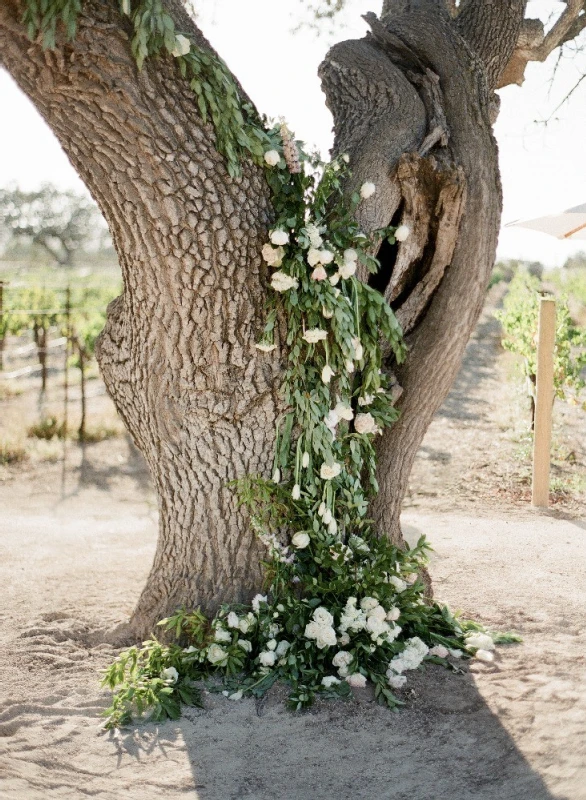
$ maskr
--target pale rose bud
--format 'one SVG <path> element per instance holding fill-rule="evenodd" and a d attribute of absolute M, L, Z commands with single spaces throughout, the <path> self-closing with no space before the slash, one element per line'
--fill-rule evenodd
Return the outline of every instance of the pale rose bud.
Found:
<path fill-rule="evenodd" d="M 329 281 L 332 286 L 336 286 L 340 279 L 340 273 L 338 272 L 329 277 Z"/>
<path fill-rule="evenodd" d="M 325 319 L 330 319 L 334 316 L 334 311 L 328 309 L 324 306 L 322 306 L 322 314 Z"/>
<path fill-rule="evenodd" d="M 359 673 L 355 673 L 346 677 L 346 682 L 351 686 L 355 688 L 364 688 L 367 682 L 366 677 Z"/>
<path fill-rule="evenodd" d="M 274 231 L 270 235 L 270 240 L 274 245 L 281 246 L 286 245 L 289 241 L 289 235 L 283 230 L 279 229 Z"/>
<path fill-rule="evenodd" d="M 335 535 L 337 532 L 337 524 L 336 520 L 332 518 L 329 523 L 328 526 L 328 533 L 331 535 Z"/>
<path fill-rule="evenodd" d="M 399 618 L 400 614 L 400 609 L 396 607 L 392 607 L 387 613 L 386 618 L 389 621 L 395 621 Z"/>
<path fill-rule="evenodd" d="M 307 451 L 303 453 L 302 460 L 302 467 L 306 469 L 309 465 L 310 459 L 310 455 Z"/>
<path fill-rule="evenodd" d="M 311 277 L 313 280 L 320 281 L 327 279 L 327 273 L 325 269 L 322 265 L 317 265 L 311 273 Z"/>
<path fill-rule="evenodd" d="M 397 228 L 395 232 L 394 237 L 397 241 L 402 242 L 406 240 L 409 236 L 411 231 L 408 225 L 402 224 Z"/>
<path fill-rule="evenodd" d="M 349 263 L 354 262 L 358 259 L 358 254 L 356 250 L 352 248 L 349 248 L 344 251 L 343 255 L 344 261 Z"/>
<path fill-rule="evenodd" d="M 319 507 L 317 512 L 320 517 L 323 517 L 326 511 L 326 506 L 324 502 L 322 502 Z"/>
<path fill-rule="evenodd" d="M 329 525 L 330 521 L 331 523 L 332 517 L 331 511 L 328 507 L 324 512 L 323 517 L 323 521 L 325 525 Z"/>
<path fill-rule="evenodd" d="M 280 160 L 280 156 L 277 150 L 270 150 L 264 153 L 264 159 L 267 165 L 272 166 L 276 166 Z"/>
<path fill-rule="evenodd" d="M 359 338 L 356 337 L 352 339 L 352 344 L 354 351 L 354 358 L 358 361 L 362 360 L 364 353 L 362 344 Z"/>
<path fill-rule="evenodd" d="M 307 257 L 307 261 L 309 265 L 313 267 L 320 263 L 321 263 L 320 256 L 321 251 L 313 247 L 308 250 Z"/>
<path fill-rule="evenodd" d="M 494 658 L 493 652 L 486 650 L 480 649 L 475 652 L 475 658 L 485 662 L 492 662 Z"/>
<path fill-rule="evenodd" d="M 324 249 L 319 251 L 320 257 L 320 262 L 325 265 L 326 265 L 332 262 L 334 258 L 334 253 L 328 250 Z"/>
<path fill-rule="evenodd" d="M 310 538 L 308 534 L 304 532 L 298 532 L 293 536 L 291 541 L 294 547 L 298 549 L 303 549 L 307 547 L 310 542 Z"/>
<path fill-rule="evenodd" d="M 299 484 L 295 484 L 292 491 L 292 499 L 297 501 L 300 497 L 300 488 Z"/>
<path fill-rule="evenodd" d="M 349 358 L 345 363 L 346 371 L 350 374 L 354 372 L 355 371 L 355 367 L 353 361 Z"/>
<path fill-rule="evenodd" d="M 445 646 L 441 645 L 437 645 L 429 650 L 429 655 L 434 656 L 441 658 L 445 658 L 449 655 L 449 651 Z"/>
<path fill-rule="evenodd" d="M 347 164 L 349 163 L 350 159 L 349 155 L 347 154 L 343 154 L 341 157 L 343 161 Z"/>
<path fill-rule="evenodd" d="M 329 384 L 332 378 L 335 374 L 332 368 L 327 364 L 322 368 L 321 378 L 324 384 Z"/>
<path fill-rule="evenodd" d="M 277 467 L 274 472 L 272 478 L 273 482 L 276 484 L 280 483 L 281 478 L 281 474 L 279 469 Z"/>
<path fill-rule="evenodd" d="M 357 267 L 356 262 L 345 262 L 339 269 L 340 276 L 344 279 L 348 279 L 353 276 L 356 272 Z"/>

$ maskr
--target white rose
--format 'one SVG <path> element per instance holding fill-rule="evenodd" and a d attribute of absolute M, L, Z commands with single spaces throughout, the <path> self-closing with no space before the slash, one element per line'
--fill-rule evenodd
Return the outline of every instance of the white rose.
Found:
<path fill-rule="evenodd" d="M 341 273 L 337 272 L 336 273 L 330 276 L 329 281 L 332 286 L 336 286 L 340 279 L 340 274 Z"/>
<path fill-rule="evenodd" d="M 320 234 L 319 229 L 315 224 L 309 223 L 305 228 L 306 234 L 310 241 L 311 247 L 316 250 L 320 248 L 323 242 L 323 240 Z"/>
<path fill-rule="evenodd" d="M 295 484 L 292 490 L 292 499 L 295 500 L 299 500 L 300 496 L 300 486 L 299 484 Z"/>
<path fill-rule="evenodd" d="M 339 418 L 349 421 L 353 420 L 354 414 L 352 408 L 348 405 L 340 401 L 336 405 L 334 409 Z"/>
<path fill-rule="evenodd" d="M 279 658 L 285 655 L 290 647 L 291 646 L 290 642 L 286 641 L 287 640 L 283 640 L 278 643 L 276 650 L 276 654 Z"/>
<path fill-rule="evenodd" d="M 374 433 L 379 429 L 374 419 L 370 413 L 361 413 L 356 415 L 355 421 L 354 423 L 356 431 L 360 434 L 369 434 Z"/>
<path fill-rule="evenodd" d="M 386 618 L 389 621 L 396 621 L 400 616 L 400 609 L 396 607 L 392 607 L 387 613 Z"/>
<path fill-rule="evenodd" d="M 407 678 L 403 675 L 394 675 L 390 669 L 387 673 L 387 677 L 388 683 L 391 688 L 398 689 L 402 687 L 406 682 Z"/>
<path fill-rule="evenodd" d="M 316 249 L 315 247 L 311 247 L 308 251 L 307 256 L 307 261 L 310 267 L 314 267 L 321 263 L 320 258 L 320 250 Z"/>
<path fill-rule="evenodd" d="M 309 452 L 305 451 L 303 454 L 302 459 L 302 467 L 306 469 L 309 465 L 310 460 L 310 456 Z"/>
<path fill-rule="evenodd" d="M 494 656 L 492 652 L 488 650 L 482 649 L 478 649 L 475 654 L 475 658 L 485 662 L 491 662 L 494 660 Z"/>
<path fill-rule="evenodd" d="M 228 627 L 233 628 L 238 628 L 239 626 L 239 619 L 238 615 L 234 612 L 230 612 L 227 617 L 227 621 Z"/>
<path fill-rule="evenodd" d="M 280 154 L 275 150 L 270 150 L 264 153 L 264 159 L 268 166 L 275 166 L 279 163 L 280 159 Z"/>
<path fill-rule="evenodd" d="M 327 647 L 332 646 L 337 644 L 337 639 L 336 634 L 333 628 L 329 627 L 320 626 L 318 634 L 316 637 L 316 646 L 320 649 L 324 649 Z"/>
<path fill-rule="evenodd" d="M 171 54 L 175 57 L 179 57 L 187 54 L 190 50 L 190 40 L 186 37 L 180 34 L 175 36 L 175 41 L 173 49 L 171 50 Z"/>
<path fill-rule="evenodd" d="M 320 606 L 321 607 L 316 608 L 312 616 L 314 621 L 320 625 L 327 626 L 332 626 L 334 619 L 331 613 L 324 607 Z"/>
<path fill-rule="evenodd" d="M 252 649 L 252 644 L 249 640 L 243 639 L 238 639 L 237 641 L 237 645 L 242 648 L 245 652 L 250 653 Z"/>
<path fill-rule="evenodd" d="M 267 597 L 260 594 L 257 594 L 253 599 L 251 604 L 254 612 L 258 613 L 260 608 L 260 603 L 267 603 Z"/>
<path fill-rule="evenodd" d="M 343 256 L 345 262 L 350 263 L 355 262 L 358 258 L 358 254 L 356 250 L 352 248 L 349 248 L 344 251 Z"/>
<path fill-rule="evenodd" d="M 375 397 L 371 394 L 367 394 L 358 398 L 358 404 L 361 406 L 365 406 L 369 405 L 373 402 L 374 398 Z"/>
<path fill-rule="evenodd" d="M 291 541 L 294 547 L 298 549 L 303 549 L 310 544 L 310 538 L 308 534 L 304 532 L 298 532 L 293 536 Z"/>
<path fill-rule="evenodd" d="M 334 253 L 325 249 L 319 250 L 319 259 L 322 264 L 326 265 L 332 262 L 334 258 Z"/>
<path fill-rule="evenodd" d="M 374 618 L 380 621 L 386 621 L 386 611 L 381 605 L 377 605 L 369 611 L 368 617 L 369 619 Z"/>
<path fill-rule="evenodd" d="M 360 602 L 360 606 L 362 610 L 369 611 L 377 607 L 379 603 L 377 599 L 372 597 L 364 597 Z"/>
<path fill-rule="evenodd" d="M 269 667 L 274 665 L 277 658 L 275 652 L 271 651 L 264 651 L 259 654 L 259 660 L 262 666 Z"/>
<path fill-rule="evenodd" d="M 322 501 L 319 507 L 317 512 L 320 517 L 323 517 L 326 512 L 326 506 L 324 502 Z"/>
<path fill-rule="evenodd" d="M 327 273 L 325 269 L 322 265 L 317 265 L 311 273 L 311 277 L 313 280 L 320 281 L 327 279 Z"/>
<path fill-rule="evenodd" d="M 295 278 L 280 271 L 276 271 L 271 278 L 271 285 L 274 290 L 280 292 L 284 292 L 289 290 L 298 286 L 298 280 Z"/>
<path fill-rule="evenodd" d="M 330 319 L 334 316 L 334 311 L 329 309 L 324 306 L 322 306 L 322 314 L 325 319 Z"/>
<path fill-rule="evenodd" d="M 356 262 L 345 262 L 339 269 L 340 276 L 344 279 L 348 279 L 353 276 L 356 272 L 357 267 Z"/>
<path fill-rule="evenodd" d="M 355 673 L 346 677 L 346 682 L 351 686 L 357 688 L 364 688 L 367 682 L 366 677 L 360 673 Z"/>
<path fill-rule="evenodd" d="M 227 642 L 231 641 L 231 634 L 227 631 L 222 628 L 217 628 L 215 632 L 214 638 L 216 642 Z"/>
<path fill-rule="evenodd" d="M 336 653 L 332 660 L 332 665 L 338 668 L 341 667 L 347 667 L 352 662 L 353 658 L 352 654 L 346 651 L 341 650 Z"/>
<path fill-rule="evenodd" d="M 332 515 L 331 511 L 328 507 L 322 516 L 323 520 L 323 523 L 328 526 L 332 519 Z"/>
<path fill-rule="evenodd" d="M 323 368 L 321 374 L 321 378 L 323 383 L 327 385 L 330 383 L 331 379 L 335 374 L 334 370 L 329 366 L 331 365 L 327 364 Z"/>
<path fill-rule="evenodd" d="M 320 477 L 324 480 L 329 480 L 337 477 L 341 472 L 341 465 L 334 461 L 331 465 L 324 462 L 321 466 L 320 471 Z"/>
<path fill-rule="evenodd" d="M 327 332 L 321 329 L 317 328 L 313 328 L 305 331 L 302 337 L 307 343 L 313 344 L 318 342 L 327 338 Z"/>
<path fill-rule="evenodd" d="M 353 361 L 350 359 L 348 359 L 345 364 L 346 370 L 349 374 L 353 373 L 355 371 L 355 367 Z"/>
<path fill-rule="evenodd" d="M 271 244 L 267 243 L 262 247 L 261 253 L 263 258 L 268 265 L 273 267 L 277 267 L 281 266 L 284 253 L 284 251 L 282 247 L 273 248 Z"/>
<path fill-rule="evenodd" d="M 273 483 L 277 484 L 280 483 L 281 478 L 281 474 L 279 469 L 277 467 L 274 472 L 272 478 Z"/>
<path fill-rule="evenodd" d="M 491 637 L 487 634 L 475 631 L 466 635 L 466 645 L 467 647 L 485 650 L 493 650 L 495 646 Z"/>
<path fill-rule="evenodd" d="M 340 419 L 335 409 L 331 409 L 328 413 L 324 419 L 325 425 L 333 432 L 335 432 L 335 429 L 340 420 Z"/>
<path fill-rule="evenodd" d="M 289 241 L 289 236 L 285 230 L 278 229 L 271 232 L 269 237 L 271 242 L 275 245 L 280 246 L 286 245 Z"/>
<path fill-rule="evenodd" d="M 173 684 L 177 682 L 179 675 L 177 670 L 173 667 L 169 667 L 165 669 L 160 673 L 161 679 L 167 683 Z"/>
<path fill-rule="evenodd" d="M 329 688 L 334 685 L 340 684 L 341 682 L 337 677 L 333 676 L 323 676 L 321 683 L 324 687 Z"/>
<path fill-rule="evenodd" d="M 224 648 L 217 644 L 213 644 L 209 646 L 207 654 L 207 658 L 210 663 L 215 664 L 222 665 L 226 662 L 228 655 L 227 651 Z"/>
<path fill-rule="evenodd" d="M 371 197 L 376 191 L 376 187 L 374 183 L 370 182 L 366 182 L 361 185 L 360 191 L 360 195 L 363 199 L 367 199 Z"/>
<path fill-rule="evenodd" d="M 328 524 L 328 532 L 331 536 L 336 535 L 338 528 L 336 520 L 333 517 Z"/>
<path fill-rule="evenodd" d="M 338 642 L 340 644 L 343 646 L 349 645 L 350 641 L 350 637 L 346 632 L 339 637 Z"/>
<path fill-rule="evenodd" d="M 269 651 L 275 651 L 277 646 L 277 643 L 275 639 L 271 639 L 271 640 L 267 642 L 266 646 Z"/>
<path fill-rule="evenodd" d="M 434 656 L 441 658 L 446 658 L 449 653 L 448 649 L 442 645 L 437 645 L 429 650 L 429 655 Z"/>
<path fill-rule="evenodd" d="M 397 241 L 402 242 L 407 239 L 411 232 L 409 226 L 402 224 L 396 229 L 394 237 Z"/>
<path fill-rule="evenodd" d="M 401 579 L 395 576 L 391 576 L 388 581 L 392 585 L 395 587 L 398 592 L 404 591 L 407 587 L 407 583 Z"/>

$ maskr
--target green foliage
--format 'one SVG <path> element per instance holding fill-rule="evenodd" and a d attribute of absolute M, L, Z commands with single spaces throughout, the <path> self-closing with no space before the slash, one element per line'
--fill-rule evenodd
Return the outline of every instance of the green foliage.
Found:
<path fill-rule="evenodd" d="M 523 372 L 533 387 L 536 373 L 537 339 L 540 293 L 541 283 L 537 278 L 525 272 L 518 272 L 511 282 L 509 292 L 505 298 L 503 310 L 495 313 L 503 327 L 503 346 L 508 350 L 521 356 Z M 557 299 L 556 312 L 556 337 L 554 353 L 554 384 L 556 398 L 575 401 L 576 396 L 586 384 L 580 374 L 586 365 L 586 329 L 580 328 L 573 324 L 568 307 L 567 298 L 562 296 Z"/>
<path fill-rule="evenodd" d="M 65 427 L 64 423 L 59 421 L 55 416 L 49 416 L 42 419 L 37 423 L 29 427 L 26 434 L 31 438 L 35 438 L 49 441 L 55 438 L 61 439 L 65 438 Z"/>
<path fill-rule="evenodd" d="M 82 0 L 26 0 L 23 15 L 23 22 L 26 26 L 28 35 L 31 39 L 41 34 L 43 47 L 47 49 L 55 48 L 56 32 L 58 23 L 62 23 L 65 29 L 67 38 L 71 40 L 75 37 L 77 29 L 77 20 L 81 10 Z"/>

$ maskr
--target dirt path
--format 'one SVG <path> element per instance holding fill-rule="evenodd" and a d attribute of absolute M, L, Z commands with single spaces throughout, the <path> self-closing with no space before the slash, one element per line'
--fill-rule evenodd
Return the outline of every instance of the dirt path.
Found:
<path fill-rule="evenodd" d="M 67 472 L 57 463 L 30 462 L 0 472 L 0 580 L 4 590 L 0 613 L 0 798 L 10 800 L 105 798 L 232 800 L 537 800 L 586 800 L 586 513 L 581 493 L 558 492 L 553 512 L 533 514 L 522 501 L 526 487 L 526 463 L 518 456 L 521 398 L 508 379 L 511 365 L 498 349 L 498 332 L 489 309 L 481 322 L 456 386 L 430 429 L 416 464 L 403 520 L 409 537 L 425 532 L 435 549 L 431 569 L 438 598 L 497 629 L 517 629 L 524 637 L 523 644 L 500 648 L 495 664 L 474 663 L 466 674 L 455 675 L 434 666 L 408 679 L 404 710 L 395 714 L 375 705 L 367 692 L 358 692 L 354 703 L 322 704 L 310 713 L 292 715 L 284 709 L 279 690 L 261 704 L 207 695 L 205 711 L 189 710 L 177 724 L 143 725 L 117 735 L 103 732 L 99 716 L 109 697 L 98 688 L 97 675 L 116 652 L 103 642 L 102 632 L 127 618 L 150 567 L 156 539 L 156 508 L 143 463 L 123 437 L 86 447 L 68 446 Z M 572 459 L 559 459 L 561 480 L 569 481 L 584 471 L 586 436 L 582 419 L 562 408 L 558 412 L 558 451 L 571 448 Z"/>

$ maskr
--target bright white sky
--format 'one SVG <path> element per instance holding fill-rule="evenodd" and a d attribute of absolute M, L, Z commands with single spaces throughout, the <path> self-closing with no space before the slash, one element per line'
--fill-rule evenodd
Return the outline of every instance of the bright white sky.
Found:
<path fill-rule="evenodd" d="M 284 116 L 297 136 L 326 154 L 332 140 L 330 115 L 325 107 L 316 70 L 328 48 L 337 40 L 362 36 L 367 26 L 359 17 L 369 9 L 378 12 L 383 0 L 348 0 L 348 7 L 335 33 L 319 36 L 307 29 L 291 33 L 299 19 L 300 0 L 201 0 L 199 23 L 208 37 L 236 74 L 261 111 L 275 117 Z M 586 202 L 586 158 L 584 144 L 586 125 L 586 81 L 546 126 L 538 122 L 549 117 L 553 109 L 586 70 L 586 56 L 563 61 L 553 88 L 549 82 L 555 61 L 530 65 L 524 87 L 508 87 L 501 92 L 501 112 L 495 130 L 499 142 L 504 196 L 503 222 L 545 215 Z M 65 188 L 82 188 L 82 184 L 45 123 L 7 75 L 0 70 L 0 100 L 5 122 L 0 128 L 0 187 L 15 181 L 27 189 L 48 181 Z M 552 266 L 561 265 L 568 256 L 585 247 L 576 243 L 562 242 L 540 233 L 517 229 L 501 231 L 499 257 L 539 260 Z M 546 18 L 551 11 L 559 12 L 563 3 L 531 0 L 529 15 Z"/>

